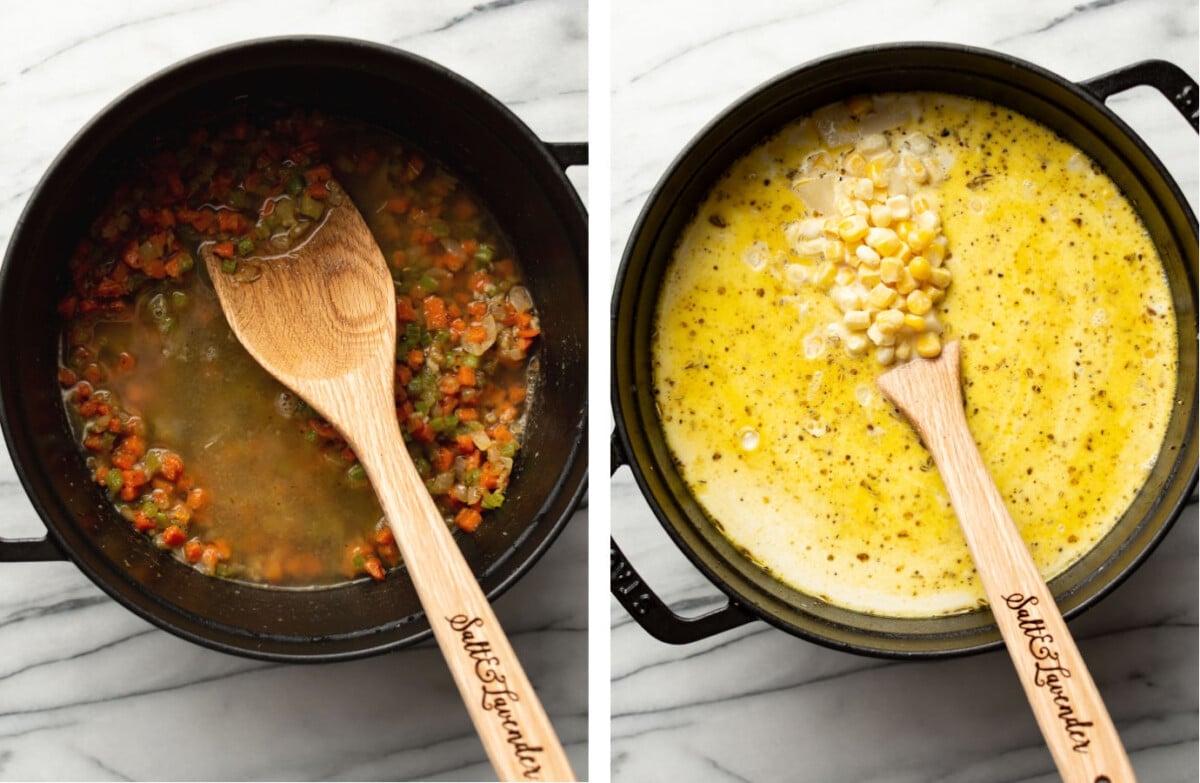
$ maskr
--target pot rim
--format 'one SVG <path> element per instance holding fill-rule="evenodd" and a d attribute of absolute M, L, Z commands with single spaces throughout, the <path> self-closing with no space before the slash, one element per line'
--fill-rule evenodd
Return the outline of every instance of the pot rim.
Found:
<path fill-rule="evenodd" d="M 190 81 L 183 87 L 172 86 L 172 78 L 207 64 L 259 52 L 266 53 L 304 47 L 339 53 L 348 72 L 359 67 L 352 55 L 357 52 L 419 70 L 423 78 L 438 84 L 451 84 L 469 93 L 526 142 L 521 155 L 530 155 L 555 192 L 555 209 L 572 239 L 582 225 L 579 247 L 582 268 L 586 274 L 587 216 L 581 197 L 564 172 L 568 166 L 586 162 L 578 153 L 584 143 L 555 144 L 543 140 L 504 103 L 470 80 L 435 61 L 400 48 L 352 37 L 302 34 L 251 38 L 208 49 L 173 62 L 136 82 L 92 115 L 55 154 L 29 195 L 15 223 L 0 268 L 0 292 L 11 286 L 16 254 L 27 220 L 45 205 L 49 184 L 81 145 L 102 131 L 110 118 L 149 93 L 157 104 L 204 84 Z M 381 628 L 364 628 L 334 637 L 331 648 L 312 653 L 299 651 L 296 637 L 267 632 L 249 633 L 188 614 L 154 591 L 146 591 L 149 601 L 131 600 L 85 556 L 81 555 L 54 520 L 55 515 L 37 492 L 28 468 L 19 457 L 8 409 L 18 390 L 8 394 L 0 382 L 0 426 L 14 469 L 30 502 L 47 531 L 47 538 L 32 541 L 0 539 L 0 550 L 9 546 L 34 555 L 12 559 L 57 559 L 49 555 L 56 548 L 104 592 L 138 616 L 178 636 L 211 649 L 254 659 L 294 663 L 332 662 L 364 657 L 415 644 L 433 636 L 423 610 L 402 625 L 424 626 L 419 632 L 374 644 L 360 642 L 375 635 L 386 635 Z M 544 536 L 519 560 L 514 559 L 485 594 L 490 602 L 502 595 L 536 564 L 574 516 L 587 492 L 587 406 L 585 398 L 577 421 L 572 422 L 573 443 L 568 462 L 560 468 L 553 494 L 562 493 L 562 512 L 548 524 Z M 298 56 L 290 55 L 287 67 L 303 65 Z M 515 536 L 509 547 L 518 546 L 526 537 L 524 532 Z M 277 640 L 287 640 L 286 651 L 275 646 Z M 224 639 L 246 639 L 244 646 Z M 329 587 L 338 589 L 362 579 Z M 171 616 L 164 616 L 158 607 L 165 607 Z M 556 157 L 555 147 L 566 148 Z"/>
<path fill-rule="evenodd" d="M 626 338 L 624 346 L 618 333 L 623 302 L 628 310 L 630 326 L 638 319 L 633 307 L 634 296 L 622 297 L 631 275 L 644 273 L 646 257 L 634 258 L 635 246 L 644 233 L 661 231 L 661 222 L 652 222 L 651 215 L 660 201 L 677 191 L 675 179 L 683 171 L 697 171 L 707 158 L 696 149 L 711 137 L 731 138 L 738 132 L 735 121 L 765 93 L 818 68 L 893 52 L 911 56 L 967 55 L 979 62 L 997 63 L 1071 93 L 1096 111 L 1140 151 L 1186 214 L 1193 247 L 1197 241 L 1197 217 L 1176 182 L 1152 150 L 1103 100 L 1077 83 L 1034 63 L 994 50 L 951 43 L 914 41 L 878 44 L 842 50 L 809 60 L 768 79 L 742 94 L 702 126 L 672 159 L 647 197 L 633 225 L 615 277 L 610 305 L 610 327 L 612 378 L 610 398 L 614 416 L 613 471 L 621 464 L 628 465 L 644 498 L 673 543 L 703 575 L 729 599 L 730 605 L 720 613 L 748 612 L 751 619 L 759 619 L 791 634 L 832 649 L 886 659 L 932 659 L 975 654 L 1004 646 L 994 622 L 988 628 L 989 639 L 958 646 L 948 643 L 935 649 L 908 649 L 897 642 L 898 636 L 854 628 L 858 639 L 869 636 L 874 645 L 861 641 L 847 642 L 790 622 L 767 606 L 780 599 L 767 595 L 731 568 L 737 587 L 718 571 L 726 566 L 718 552 L 700 552 L 687 542 L 656 493 L 649 478 L 663 467 L 646 446 L 647 464 L 640 463 L 636 455 L 633 430 L 643 421 L 636 407 L 636 390 L 627 409 L 621 397 L 637 385 L 638 373 L 632 354 L 636 345 Z M 1166 519 L 1127 566 L 1110 576 L 1089 595 L 1063 612 L 1065 618 L 1073 618 L 1105 597 L 1139 567 L 1168 532 L 1196 492 L 1199 473 L 1195 453 L 1186 465 L 1182 451 L 1175 469 L 1188 471 L 1181 490 L 1166 511 Z M 790 607 L 815 620 L 814 626 L 839 627 L 837 622 L 813 616 L 799 607 Z M 1195 270 L 1187 270 L 1194 312 L 1196 292 Z M 621 373 L 617 357 L 630 351 L 629 371 Z M 1196 422 L 1197 406 L 1194 396 L 1189 421 Z M 1194 431 L 1188 441 L 1194 453 Z M 953 640 L 955 633 L 935 638 Z M 994 76 L 978 75 L 981 80 L 994 80 Z M 1169 485 L 1174 472 L 1163 481 Z M 619 593 L 614 579 L 613 593 Z M 873 615 L 849 612 L 869 618 Z"/>

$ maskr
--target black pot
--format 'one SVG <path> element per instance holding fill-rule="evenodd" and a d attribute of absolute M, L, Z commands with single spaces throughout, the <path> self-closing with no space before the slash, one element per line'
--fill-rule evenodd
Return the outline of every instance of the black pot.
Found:
<path fill-rule="evenodd" d="M 613 403 L 616 427 L 613 439 L 613 468 L 627 463 L 663 527 L 689 559 L 730 598 L 727 606 L 692 620 L 678 616 L 646 585 L 613 542 L 611 548 L 611 592 L 646 630 L 664 642 L 687 643 L 760 618 L 791 633 L 837 649 L 888 657 L 937 657 L 986 650 L 1002 643 L 989 610 L 931 619 L 903 619 L 872 616 L 835 607 L 782 584 L 745 557 L 718 532 L 686 488 L 673 463 L 654 408 L 650 350 L 657 292 L 677 238 L 714 182 L 737 159 L 781 127 L 821 107 L 856 94 L 924 90 L 973 96 L 1009 107 L 1056 130 L 1099 163 L 1134 203 L 1162 254 L 1179 320 L 1179 397 L 1156 466 L 1127 513 L 1093 551 L 1050 583 L 1064 616 L 1074 616 L 1116 586 L 1149 554 L 1177 517 L 1195 487 L 1197 475 L 1197 222 L 1178 187 L 1148 147 L 1102 103 L 1111 95 L 1137 85 L 1155 86 L 1197 127 L 1197 84 L 1169 62 L 1144 62 L 1076 85 L 1037 66 L 997 53 L 951 45 L 901 44 L 854 50 L 810 63 L 761 85 L 722 113 L 693 139 L 661 178 L 636 223 L 618 274 L 612 301 Z"/>
<path fill-rule="evenodd" d="M 587 161 L 585 144 L 544 144 L 506 107 L 474 85 L 432 62 L 397 50 L 357 41 L 312 37 L 264 40 L 231 46 L 197 56 L 152 77 L 109 105 L 68 144 L 38 185 L 17 225 L 0 276 L 0 332 L 10 349 L 0 365 L 0 420 L 19 477 L 51 535 L 45 540 L 0 542 L 0 561 L 70 558 L 105 591 L 141 616 L 182 637 L 224 651 L 273 660 L 328 661 L 376 653 L 418 641 L 431 633 L 411 583 L 405 576 L 315 590 L 269 589 L 205 577 L 151 546 L 118 516 L 92 481 L 70 431 L 56 382 L 58 318 L 54 302 L 67 290 L 66 260 L 131 160 L 157 134 L 242 98 L 272 100 L 374 123 L 418 144 L 470 184 L 491 209 L 521 257 L 530 289 L 542 312 L 541 387 L 531 414 L 527 438 L 502 509 L 476 535 L 459 537 L 463 552 L 490 599 L 500 594 L 534 563 L 566 523 L 584 493 L 586 478 L 586 213 L 564 169 Z"/>

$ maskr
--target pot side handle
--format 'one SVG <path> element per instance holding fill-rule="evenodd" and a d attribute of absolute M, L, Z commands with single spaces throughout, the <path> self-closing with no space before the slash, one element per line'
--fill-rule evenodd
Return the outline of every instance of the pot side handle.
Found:
<path fill-rule="evenodd" d="M 729 601 L 725 606 L 708 613 L 692 618 L 681 616 L 665 604 L 641 577 L 623 554 L 615 540 L 610 538 L 610 588 L 613 595 L 639 625 L 653 637 L 665 643 L 681 645 L 705 639 L 742 625 L 757 619 L 733 601 Z M 614 432 L 611 439 L 611 464 L 610 475 L 623 465 L 629 464 Z"/>
<path fill-rule="evenodd" d="M 1191 76 L 1173 63 L 1160 60 L 1147 60 L 1080 82 L 1079 86 L 1091 93 L 1103 102 L 1113 95 L 1138 86 L 1150 86 L 1162 93 L 1190 123 L 1194 130 L 1200 131 L 1200 88 Z"/>
<path fill-rule="evenodd" d="M 38 539 L 7 539 L 0 537 L 0 562 L 25 562 L 66 560 L 65 555 L 55 542 L 48 535 Z"/>
<path fill-rule="evenodd" d="M 588 165 L 588 144 L 584 142 L 547 142 L 546 147 L 564 171 L 570 167 Z"/>

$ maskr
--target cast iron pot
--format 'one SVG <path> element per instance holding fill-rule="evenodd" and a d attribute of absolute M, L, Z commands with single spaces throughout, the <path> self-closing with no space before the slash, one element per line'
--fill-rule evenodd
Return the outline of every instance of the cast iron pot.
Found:
<path fill-rule="evenodd" d="M 476 189 L 516 248 L 542 317 L 541 376 L 525 444 L 502 509 L 476 535 L 459 537 L 465 555 L 490 599 L 500 594 L 535 562 L 566 523 L 584 493 L 586 477 L 586 213 L 564 169 L 587 161 L 585 144 L 544 144 L 507 108 L 473 84 L 434 63 L 400 51 L 358 41 L 324 38 L 258 40 L 202 54 L 151 77 L 106 108 L 66 146 L 35 190 L 15 230 L 0 275 L 0 333 L 9 349 L 0 365 L 0 420 L 19 477 L 51 535 L 43 540 L 0 542 L 0 561 L 69 558 L 104 590 L 136 613 L 185 638 L 224 651 L 273 660 L 328 661 L 376 653 L 418 641 L 431 633 L 411 583 L 404 575 L 319 590 L 266 589 L 205 577 L 151 546 L 116 514 L 88 473 L 70 432 L 55 380 L 58 347 L 55 302 L 66 290 L 66 259 L 138 151 L 165 128 L 187 128 L 188 118 L 228 106 L 235 100 L 278 99 L 295 106 L 367 121 L 417 143 Z"/>
<path fill-rule="evenodd" d="M 656 186 L 633 229 L 617 277 L 612 303 L 613 403 L 616 425 L 612 450 L 613 470 L 626 463 L 667 533 L 698 568 L 729 597 L 728 605 L 697 618 L 682 618 L 663 603 L 627 561 L 614 540 L 611 546 L 611 589 L 616 598 L 651 635 L 671 643 L 690 643 L 759 618 L 798 636 L 841 650 L 886 657 L 937 657 L 986 650 L 1002 644 L 989 610 L 931 619 L 904 619 L 875 617 L 838 608 L 782 584 L 744 556 L 717 531 L 684 484 L 669 454 L 654 407 L 650 353 L 657 292 L 677 238 L 714 182 L 736 160 L 778 129 L 820 107 L 856 94 L 924 90 L 970 95 L 1010 107 L 1051 127 L 1099 162 L 1135 204 L 1163 257 L 1179 322 L 1179 395 L 1156 466 L 1128 512 L 1091 553 L 1050 583 L 1064 615 L 1074 616 L 1116 586 L 1149 554 L 1185 506 L 1196 484 L 1197 368 L 1197 222 L 1178 187 L 1148 147 L 1102 102 L 1111 95 L 1137 85 L 1155 86 L 1197 127 L 1197 85 L 1187 74 L 1168 62 L 1143 62 L 1077 85 L 1029 63 L 989 51 L 937 44 L 900 44 L 854 50 L 810 63 L 759 86 L 716 118 L 689 143 Z"/>

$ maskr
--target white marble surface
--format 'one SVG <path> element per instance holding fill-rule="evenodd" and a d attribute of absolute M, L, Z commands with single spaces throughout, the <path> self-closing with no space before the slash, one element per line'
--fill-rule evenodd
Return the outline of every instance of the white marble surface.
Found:
<path fill-rule="evenodd" d="M 1054 780 L 1058 779 L 1004 652 L 939 663 L 895 663 L 829 651 L 758 623 L 689 646 L 673 647 L 652 640 L 612 599 L 612 780 L 754 781 L 964 783 Z M 1197 75 L 1197 6 L 1193 0 L 946 2 L 911 0 L 804 1 L 788 3 L 644 2 L 615 0 L 612 16 L 612 188 L 611 275 L 615 271 L 630 230 L 651 189 L 678 151 L 708 120 L 762 81 L 810 59 L 847 48 L 889 41 L 935 40 L 970 44 L 1008 52 L 1077 81 L 1146 58 L 1163 58 Z M 1193 503 L 1159 549 L 1126 584 L 1071 625 L 1143 781 L 1164 783 L 1197 781 L 1197 514 Z M 718 604 L 718 591 L 685 560 L 661 528 L 625 469 L 611 483 L 612 534 L 644 578 L 668 602 L 693 615 Z M 1197 201 L 1197 136 L 1160 95 L 1144 87 L 1114 98 L 1110 104 L 1166 162 L 1195 208 Z"/>
<path fill-rule="evenodd" d="M 202 649 L 152 627 L 104 595 L 70 563 L 5 564 L 0 570 L 0 779 L 239 779 L 462 780 L 495 779 L 437 651 L 430 643 L 374 659 L 312 667 L 263 664 Z M 587 7 L 571 0 L 408 2 L 327 2 L 249 3 L 238 1 L 157 0 L 150 2 L 0 3 L 0 110 L 0 182 L 0 247 L 6 246 L 20 211 L 52 158 L 80 126 L 117 95 L 169 63 L 213 47 L 260 35 L 319 34 L 351 36 L 396 45 L 440 62 L 483 87 L 512 108 L 543 140 L 576 141 L 587 139 Z M 587 775 L 587 512 L 580 510 L 551 550 L 520 583 L 497 602 L 496 609 L 550 714 L 579 776 Z M 4 451 L 0 456 L 0 537 L 40 535 L 43 530 Z M 572 179 L 586 193 L 586 169 L 575 168 Z M 0 352 L 13 350 L 0 334 Z"/>

